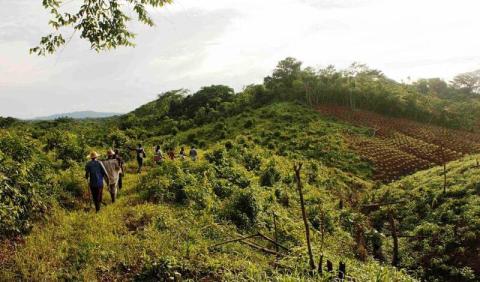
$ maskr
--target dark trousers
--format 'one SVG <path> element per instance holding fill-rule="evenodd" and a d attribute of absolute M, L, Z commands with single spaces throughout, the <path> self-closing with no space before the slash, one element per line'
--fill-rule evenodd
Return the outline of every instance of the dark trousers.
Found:
<path fill-rule="evenodd" d="M 96 211 L 97 213 L 100 209 L 101 204 L 102 200 L 102 197 L 103 187 L 96 187 L 90 186 L 90 190 L 92 195 L 92 198 L 94 202 Z"/>
<path fill-rule="evenodd" d="M 119 174 L 118 187 L 119 190 L 123 188 L 122 187 L 123 181 L 122 183 L 123 174 Z"/>
<path fill-rule="evenodd" d="M 140 173 L 142 169 L 143 163 L 143 158 L 137 157 L 138 168 L 137 173 Z"/>

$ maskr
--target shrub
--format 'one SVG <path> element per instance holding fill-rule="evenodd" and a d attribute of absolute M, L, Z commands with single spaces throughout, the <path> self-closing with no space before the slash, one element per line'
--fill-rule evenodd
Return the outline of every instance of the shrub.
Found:
<path fill-rule="evenodd" d="M 226 154 L 224 150 L 215 150 L 212 152 L 207 154 L 205 157 L 209 162 L 214 164 L 217 165 L 224 165 L 226 162 L 225 156 Z"/>
<path fill-rule="evenodd" d="M 244 155 L 243 159 L 245 168 L 249 171 L 255 170 L 259 170 L 261 165 L 261 160 L 259 156 L 248 153 Z"/>
<path fill-rule="evenodd" d="M 225 144 L 225 148 L 228 150 L 234 149 L 233 148 L 234 146 L 232 142 L 231 141 L 227 141 Z"/>
<path fill-rule="evenodd" d="M 217 122 L 214 126 L 213 130 L 216 132 L 223 131 L 225 131 L 227 128 L 225 124 L 226 123 L 221 122 Z"/>
<path fill-rule="evenodd" d="M 9 134 L 2 135 L 0 139 L 0 147 L 4 154 L 10 156 L 14 161 L 19 162 L 23 162 L 27 161 L 31 159 L 34 153 L 34 144 L 27 138 L 22 138 L 18 136 Z"/>
<path fill-rule="evenodd" d="M 251 128 L 253 127 L 255 122 L 253 121 L 255 120 L 249 119 L 244 123 L 244 128 L 247 129 Z"/>
<path fill-rule="evenodd" d="M 197 135 L 194 133 L 189 133 L 186 138 L 186 142 L 189 143 L 194 143 L 198 142 L 196 140 Z"/>
<path fill-rule="evenodd" d="M 236 226 L 240 228 L 247 229 L 251 227 L 255 224 L 260 209 L 257 200 L 252 192 L 248 191 L 241 191 L 233 197 L 226 207 L 225 214 L 226 218 L 232 221 Z"/>
<path fill-rule="evenodd" d="M 264 170 L 262 174 L 260 177 L 260 185 L 262 186 L 266 186 L 271 187 L 276 183 L 281 180 L 281 176 L 277 169 L 275 167 L 275 163 L 271 161 L 265 171 Z"/>
<path fill-rule="evenodd" d="M 233 189 L 227 184 L 229 183 L 216 183 L 213 188 L 215 195 L 222 199 L 229 197 L 233 192 Z"/>
<path fill-rule="evenodd" d="M 60 174 L 57 185 L 58 189 L 60 189 L 58 199 L 60 205 L 65 208 L 69 209 L 73 209 L 82 208 L 86 202 L 90 200 L 88 197 L 88 193 L 86 193 L 86 186 L 84 178 L 80 171 L 82 171 L 77 165 Z"/>
<path fill-rule="evenodd" d="M 285 207 L 289 207 L 290 205 L 290 198 L 288 193 L 287 192 L 283 192 L 279 189 L 276 189 L 275 192 L 275 196 L 277 200 L 277 202 L 284 206 Z"/>

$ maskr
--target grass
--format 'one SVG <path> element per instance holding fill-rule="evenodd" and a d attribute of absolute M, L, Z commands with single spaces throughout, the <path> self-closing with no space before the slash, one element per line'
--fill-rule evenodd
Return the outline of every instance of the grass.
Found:
<path fill-rule="evenodd" d="M 364 133 L 365 129 L 340 124 L 319 118 L 319 114 L 312 109 L 289 103 L 280 103 L 272 105 L 161 139 L 162 144 L 190 144 L 191 139 L 204 145 L 200 151 L 200 162 L 167 161 L 166 169 L 157 169 L 148 163 L 142 176 L 135 175 L 132 163 L 125 179 L 125 187 L 116 203 L 111 205 L 108 193 L 104 193 L 104 201 L 108 204 L 96 215 L 87 194 L 73 200 L 86 202 L 68 209 L 57 205 L 44 221 L 35 225 L 23 243 L 8 260 L 0 273 L 0 280 L 54 281 L 59 280 L 90 281 L 108 281 L 123 280 L 156 281 L 168 278 L 179 272 L 188 280 L 263 281 L 328 281 L 328 276 L 311 275 L 308 270 L 303 229 L 297 194 L 291 173 L 294 161 L 304 161 L 305 199 L 311 215 L 320 206 L 331 215 L 336 226 L 334 233 L 326 236 L 325 249 L 320 250 L 320 237 L 318 231 L 312 231 L 313 250 L 317 261 L 321 252 L 337 266 L 340 261 L 347 262 L 347 274 L 359 281 L 414 281 L 403 272 L 369 259 L 363 262 L 355 257 L 355 241 L 350 233 L 339 227 L 343 211 L 338 209 L 339 199 L 345 199 L 347 205 L 359 200 L 355 197 L 374 186 L 369 179 L 371 168 L 349 149 L 342 136 L 344 132 Z M 273 237 L 272 210 L 278 215 L 279 240 L 293 250 L 287 256 L 279 258 L 264 254 L 240 243 L 229 244 L 213 249 L 208 247 L 222 241 L 258 231 Z M 253 194 L 258 205 L 258 215 L 253 228 L 237 228 L 225 212 L 237 195 L 246 191 Z M 180 179 L 191 200 L 186 205 L 167 200 L 170 185 Z M 260 178 L 272 162 L 282 178 L 271 187 L 260 186 Z M 207 155 L 226 149 L 228 141 L 234 148 L 225 151 L 226 164 L 215 166 L 205 160 Z M 214 193 L 214 187 L 218 183 L 232 190 L 233 195 L 223 198 Z M 248 155 L 259 160 L 258 167 L 247 170 L 243 158 Z M 239 187 L 232 176 L 250 180 L 248 187 Z M 81 177 L 81 167 L 76 167 L 72 177 Z M 149 193 L 160 196 L 154 200 L 148 198 Z M 150 139 L 147 149 L 159 140 Z M 178 179 L 174 179 L 172 171 L 177 171 Z M 288 199 L 288 204 L 278 198 Z"/>
<path fill-rule="evenodd" d="M 231 237 L 238 232 L 231 224 L 219 222 L 211 211 L 198 211 L 181 206 L 170 204 L 155 204 L 143 201 L 138 185 L 140 177 L 134 174 L 127 174 L 124 187 L 116 204 L 110 204 L 109 195 L 104 195 L 104 200 L 107 204 L 98 214 L 94 213 L 92 204 L 88 211 L 80 210 L 69 211 L 56 207 L 53 214 L 43 223 L 36 225 L 12 258 L 9 266 L 0 273 L 0 280 L 54 281 L 59 280 L 93 281 L 134 280 L 146 280 L 164 275 L 171 276 L 174 271 L 180 271 L 186 279 L 197 280 L 205 278 L 213 280 L 242 281 L 313 281 L 319 279 L 309 275 L 304 271 L 307 261 L 304 247 L 295 247 L 292 254 L 277 262 L 281 265 L 289 265 L 288 271 L 271 267 L 276 258 L 258 252 L 238 243 L 225 245 L 214 250 L 207 250 L 209 246 Z M 349 274 L 363 281 L 411 281 L 407 276 L 388 267 L 382 267 L 372 261 L 365 264 L 347 257 Z M 343 251 L 348 256 L 345 245 L 351 244 L 347 234 L 329 239 L 327 245 L 332 246 L 325 254 L 337 265 Z M 300 221 L 291 223 L 297 230 L 291 230 L 302 242 Z M 289 220 L 298 220 L 294 217 Z M 315 248 L 317 255 L 319 250 Z"/>

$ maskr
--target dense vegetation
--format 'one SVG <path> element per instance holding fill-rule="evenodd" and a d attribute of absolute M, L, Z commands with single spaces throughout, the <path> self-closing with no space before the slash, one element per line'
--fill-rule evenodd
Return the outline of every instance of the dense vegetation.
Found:
<path fill-rule="evenodd" d="M 174 90 L 122 117 L 81 121 L 63 118 L 54 121 L 26 122 L 8 118 L 0 118 L 0 250 L 0 280 L 162 280 L 180 273 L 189 279 L 234 280 L 317 280 L 321 278 L 309 270 L 300 202 L 293 169 L 295 163 L 303 163 L 301 174 L 308 223 L 310 227 L 314 258 L 317 264 L 321 255 L 338 267 L 339 262 L 347 262 L 347 275 L 361 281 L 408 281 L 418 278 L 434 281 L 475 281 L 480 275 L 478 266 L 479 200 L 476 157 L 448 162 L 476 152 L 476 133 L 463 130 L 476 131 L 478 99 L 475 90 L 437 80 L 421 80 L 411 84 L 397 83 L 378 72 L 356 64 L 347 70 L 301 68 L 301 63 L 290 58 L 281 62 L 263 84 L 247 86 L 240 94 L 228 86 L 216 85 L 205 87 L 192 94 L 185 90 Z M 83 175 L 85 157 L 92 148 L 104 153 L 110 147 L 120 148 L 127 163 L 126 189 L 121 192 L 119 201 L 106 207 L 97 215 L 92 213 Z M 128 148 L 141 141 L 150 153 L 153 146 L 159 144 L 165 149 L 196 145 L 201 152 L 199 161 L 167 161 L 158 167 L 148 158 L 145 173 L 138 177 L 131 173 L 135 167 Z M 258 248 L 275 250 L 273 242 L 256 237 L 249 240 L 249 245 L 236 243 L 214 246 L 220 242 L 260 232 L 267 237 L 277 237 L 280 244 L 288 250 L 276 250 L 274 255 Z M 421 169 L 444 164 L 387 185 L 375 180 L 392 180 Z M 408 167 L 396 167 L 405 160 L 409 160 Z M 408 274 L 389 265 L 408 270 Z"/>
<path fill-rule="evenodd" d="M 440 167 L 415 174 L 393 184 L 382 188 L 373 192 L 369 202 L 397 203 L 395 204 L 375 207 L 369 211 L 373 224 L 379 231 L 386 229 L 388 234 L 392 232 L 388 222 L 391 215 L 397 223 L 396 228 L 400 239 L 399 256 L 399 265 L 414 270 L 419 276 L 442 281 L 462 281 L 477 280 L 480 269 L 479 257 L 480 245 L 480 187 L 478 175 L 480 168 L 475 158 L 469 157 L 464 159 L 450 163 L 447 174 L 448 188 L 445 194 L 442 189 L 444 181 Z"/>

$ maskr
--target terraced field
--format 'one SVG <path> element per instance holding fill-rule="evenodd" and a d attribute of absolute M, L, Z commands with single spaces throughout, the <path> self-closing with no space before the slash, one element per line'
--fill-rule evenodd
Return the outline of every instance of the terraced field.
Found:
<path fill-rule="evenodd" d="M 316 109 L 324 115 L 356 125 L 370 129 L 370 136 L 368 137 L 348 133 L 345 139 L 349 142 L 351 146 L 366 159 L 372 162 L 375 168 L 375 179 L 386 182 L 390 182 L 399 178 L 427 168 L 446 163 L 460 158 L 465 155 L 480 152 L 480 134 L 445 128 L 428 124 L 424 124 L 405 119 L 387 117 L 371 112 L 357 110 L 353 111 L 349 108 L 336 106 L 320 106 Z"/>

